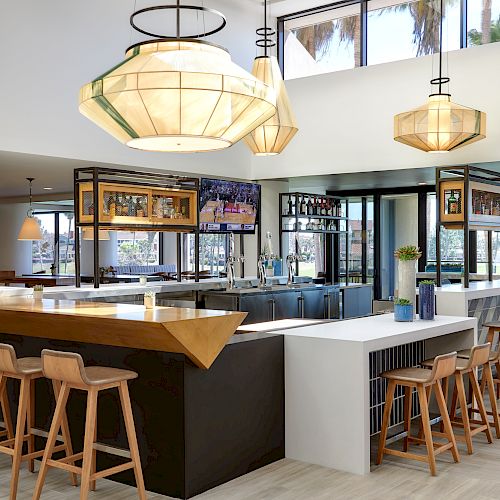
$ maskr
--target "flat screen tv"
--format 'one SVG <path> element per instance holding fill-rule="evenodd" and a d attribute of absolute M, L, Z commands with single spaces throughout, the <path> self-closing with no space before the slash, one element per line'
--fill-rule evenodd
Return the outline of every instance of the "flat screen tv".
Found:
<path fill-rule="evenodd" d="M 211 233 L 230 232 L 237 233 L 254 233 L 258 220 L 261 186 L 257 184 L 202 178 L 200 185 L 200 231 Z"/>

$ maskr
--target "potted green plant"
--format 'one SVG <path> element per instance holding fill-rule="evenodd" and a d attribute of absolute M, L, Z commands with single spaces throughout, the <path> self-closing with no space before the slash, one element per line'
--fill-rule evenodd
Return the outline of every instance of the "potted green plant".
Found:
<path fill-rule="evenodd" d="M 416 261 L 420 258 L 422 254 L 419 248 L 414 245 L 407 245 L 396 250 L 394 254 L 398 262 L 398 290 L 397 297 L 409 300 L 413 307 L 413 312 L 415 315 L 416 295 Z"/>
<path fill-rule="evenodd" d="M 155 307 L 156 303 L 156 293 L 152 291 L 146 291 L 144 294 L 144 304 L 147 310 L 148 309 L 152 309 Z"/>
<path fill-rule="evenodd" d="M 434 320 L 435 312 L 435 282 L 432 280 L 422 280 L 419 284 L 419 319 L 424 320 Z"/>
<path fill-rule="evenodd" d="M 396 298 L 394 305 L 394 317 L 395 321 L 402 322 L 412 322 L 414 318 L 413 305 L 409 299 L 403 298 Z"/>
<path fill-rule="evenodd" d="M 33 288 L 33 297 L 35 300 L 39 300 L 43 299 L 43 292 L 44 288 L 42 284 L 35 284 Z"/>

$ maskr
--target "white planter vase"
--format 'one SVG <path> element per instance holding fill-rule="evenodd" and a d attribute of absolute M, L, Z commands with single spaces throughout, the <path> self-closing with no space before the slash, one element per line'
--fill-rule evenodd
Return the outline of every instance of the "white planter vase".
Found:
<path fill-rule="evenodd" d="M 34 290 L 33 292 L 33 296 L 34 300 L 42 300 L 43 298 L 43 293 L 45 292 L 38 290 Z"/>
<path fill-rule="evenodd" d="M 415 317 L 416 305 L 416 260 L 404 261 L 398 260 L 398 298 L 410 300 L 413 306 L 414 315 Z"/>

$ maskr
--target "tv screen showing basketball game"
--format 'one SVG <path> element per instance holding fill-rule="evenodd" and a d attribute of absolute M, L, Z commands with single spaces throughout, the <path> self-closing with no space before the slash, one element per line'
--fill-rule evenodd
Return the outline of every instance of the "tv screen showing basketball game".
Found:
<path fill-rule="evenodd" d="M 257 221 L 260 199 L 260 184 L 255 184 L 203 178 L 200 185 L 200 231 L 205 232 L 215 232 L 254 233 Z"/>

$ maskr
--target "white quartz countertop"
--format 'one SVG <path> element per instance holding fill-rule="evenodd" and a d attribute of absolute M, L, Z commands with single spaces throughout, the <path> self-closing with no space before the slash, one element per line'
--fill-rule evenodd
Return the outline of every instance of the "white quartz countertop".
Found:
<path fill-rule="evenodd" d="M 436 288 L 436 295 L 444 295 L 457 296 L 461 295 L 465 296 L 468 300 L 478 298 L 500 295 L 500 280 L 491 281 L 474 281 L 470 283 L 468 288 L 464 288 L 461 283 L 443 285 L 442 287 Z"/>
<path fill-rule="evenodd" d="M 436 316 L 434 321 L 417 320 L 413 322 L 395 322 L 393 314 L 384 314 L 375 316 L 308 325 L 303 327 L 279 330 L 274 330 L 275 334 L 323 339 L 335 341 L 362 343 L 371 351 L 443 335 L 455 333 L 463 330 L 474 329 L 477 325 L 477 319 L 472 317 Z"/>

